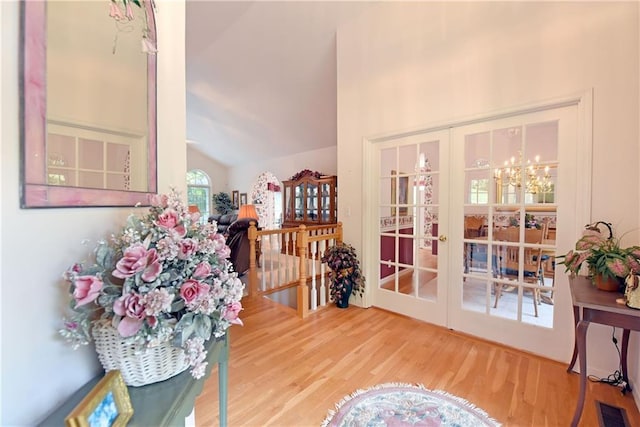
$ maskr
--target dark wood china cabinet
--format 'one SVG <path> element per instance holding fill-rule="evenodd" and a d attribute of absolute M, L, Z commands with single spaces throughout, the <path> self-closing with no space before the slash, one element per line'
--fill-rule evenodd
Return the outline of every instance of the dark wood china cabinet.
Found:
<path fill-rule="evenodd" d="M 309 225 L 317 225 L 332 224 L 337 222 L 337 177 L 322 174 L 308 170 L 303 170 L 292 177 L 287 181 L 283 181 L 283 228 L 297 227 L 302 224 Z"/>

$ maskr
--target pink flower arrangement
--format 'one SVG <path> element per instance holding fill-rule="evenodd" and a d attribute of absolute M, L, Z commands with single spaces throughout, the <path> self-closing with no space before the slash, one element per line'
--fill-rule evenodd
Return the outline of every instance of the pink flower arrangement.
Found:
<path fill-rule="evenodd" d="M 129 215 L 126 226 L 108 242 L 99 242 L 95 250 L 95 260 L 91 263 L 76 263 L 63 274 L 71 293 L 70 315 L 60 332 L 75 348 L 91 342 L 91 329 L 95 322 L 108 320 L 125 340 L 142 348 L 169 341 L 183 348 L 192 368 L 192 375 L 198 379 L 204 374 L 205 360 L 204 342 L 212 337 L 221 338 L 232 324 L 243 324 L 239 317 L 244 286 L 228 261 L 230 250 L 215 224 L 199 224 L 199 214 L 190 214 L 176 192 L 172 191 L 170 195 L 160 195 L 152 197 L 148 214 L 141 217 Z"/>

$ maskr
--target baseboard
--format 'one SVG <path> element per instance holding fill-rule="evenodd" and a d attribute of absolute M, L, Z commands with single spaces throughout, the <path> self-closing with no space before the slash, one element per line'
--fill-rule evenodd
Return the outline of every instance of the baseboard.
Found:
<path fill-rule="evenodd" d="M 636 387 L 635 388 L 634 384 L 639 384 L 630 379 L 630 383 L 632 386 L 632 394 L 636 407 L 640 408 L 640 393 Z"/>

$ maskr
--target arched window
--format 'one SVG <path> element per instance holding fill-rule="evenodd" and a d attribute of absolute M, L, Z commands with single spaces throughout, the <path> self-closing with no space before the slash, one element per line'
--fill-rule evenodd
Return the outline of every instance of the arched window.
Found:
<path fill-rule="evenodd" d="M 205 223 L 210 214 L 211 192 L 210 180 L 207 174 L 201 170 L 196 169 L 187 172 L 187 194 L 188 206 L 196 205 L 201 213 L 201 222 Z"/>

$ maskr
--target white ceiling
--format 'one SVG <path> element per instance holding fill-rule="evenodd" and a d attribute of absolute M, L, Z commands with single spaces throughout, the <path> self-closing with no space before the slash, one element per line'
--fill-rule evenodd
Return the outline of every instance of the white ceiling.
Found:
<path fill-rule="evenodd" d="M 228 166 L 262 158 L 273 158 L 336 145 L 336 27 L 373 3 L 368 2 L 304 1 L 267 2 L 186 0 L 186 70 L 187 138 L 194 148 Z"/>

